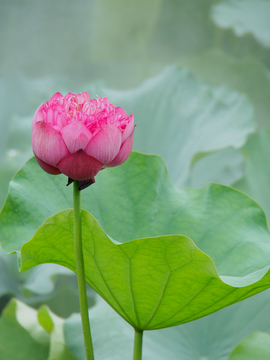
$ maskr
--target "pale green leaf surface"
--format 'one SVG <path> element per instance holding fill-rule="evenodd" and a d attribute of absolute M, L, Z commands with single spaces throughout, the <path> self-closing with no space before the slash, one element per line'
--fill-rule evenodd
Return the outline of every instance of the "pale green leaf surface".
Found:
<path fill-rule="evenodd" d="M 8 192 L 9 182 L 12 178 L 15 172 L 18 168 L 16 169 L 12 168 L 14 167 L 5 166 L 1 166 L 0 164 L 0 184 L 1 188 L 0 195 L 0 209 L 3 206 Z"/>
<path fill-rule="evenodd" d="M 83 211 L 82 216 L 83 240 L 85 262 L 86 280 L 124 319 L 136 328 L 146 330 L 164 328 L 187 322 L 206 315 L 269 287 L 268 267 L 242 277 L 228 277 L 224 276 L 220 279 L 213 262 L 206 254 L 199 250 L 189 238 L 179 235 L 158 236 L 153 238 L 140 239 L 118 245 L 113 244 L 90 213 Z M 22 271 L 41 263 L 52 262 L 68 267 L 75 272 L 76 266 L 73 248 L 73 210 L 65 210 L 48 219 L 40 228 L 32 240 L 24 245 L 21 250 Z M 270 249 L 270 244 L 264 245 L 265 261 L 269 261 Z M 222 254 L 226 259 L 226 253 Z M 233 285 L 228 285 L 224 281 Z"/>
<path fill-rule="evenodd" d="M 187 70 L 175 67 L 169 67 L 159 75 L 148 80 L 134 90 L 118 91 L 107 88 L 102 85 L 93 87 L 89 84 L 90 93 L 99 94 L 99 96 L 106 96 L 116 105 L 120 105 L 129 113 L 134 112 L 135 122 L 137 126 L 134 133 L 134 150 L 141 151 L 145 153 L 160 155 L 164 158 L 170 174 L 176 185 L 181 186 L 187 186 L 190 166 L 193 156 L 200 152 L 210 152 L 229 147 L 240 148 L 246 141 L 247 136 L 254 131 L 253 114 L 252 106 L 245 96 L 223 87 L 214 87 L 201 82 L 191 75 Z"/>
<path fill-rule="evenodd" d="M 270 47 L 270 24 L 269 20 L 270 16 L 270 2 L 267 0 L 227 0 L 213 6 L 211 15 L 216 25 L 222 28 L 232 28 L 237 36 L 242 36 L 247 33 L 251 33 L 259 43 L 266 47 Z"/>
<path fill-rule="evenodd" d="M 270 96 L 270 80 L 267 72 L 267 68 L 263 65 L 259 59 L 254 56 L 244 57 L 242 56 L 240 59 L 230 56 L 220 49 L 214 48 L 197 55 L 198 56 L 189 57 L 180 61 L 181 65 L 186 67 L 200 80 L 216 86 L 225 85 L 234 90 L 247 95 L 254 108 L 254 118 L 261 127 L 270 126 L 270 104 L 269 100 Z"/>
<path fill-rule="evenodd" d="M 245 159 L 245 176 L 239 181 L 232 186 L 242 191 L 253 198 L 253 199 L 259 203 L 266 213 L 269 225 L 270 219 L 270 181 L 269 183 L 270 175 L 270 160 L 269 156 L 270 152 L 270 130 L 265 129 L 250 137 L 246 145 L 242 149 Z"/>
<path fill-rule="evenodd" d="M 213 181 L 225 185 L 231 185 L 242 178 L 244 175 L 244 158 L 240 150 L 232 148 L 227 148 L 213 153 L 207 154 L 199 154 L 193 159 L 193 163 L 190 170 L 188 185 L 193 188 L 199 188 L 204 186 L 208 183 Z"/>
<path fill-rule="evenodd" d="M 256 330 L 269 331 L 270 327 L 268 316 L 270 309 L 269 290 L 250 298 L 195 321 L 175 327 L 156 331 L 145 331 L 143 341 L 143 360 L 162 360 L 166 359 L 175 360 L 226 360 L 233 349 L 241 339 Z M 102 299 L 98 297 L 96 306 L 90 309 L 90 314 L 96 360 L 132 360 L 133 335 L 133 329 L 122 319 Z M 83 345 L 83 337 L 80 318 L 80 314 L 74 314 L 65 321 L 65 335 L 67 347 L 75 355 L 78 360 L 85 360 Z"/>
<path fill-rule="evenodd" d="M 0 247 L 0 298 L 5 295 L 8 294 L 12 294 L 16 296 L 20 295 L 20 288 L 19 290 L 20 281 L 17 276 L 15 276 L 14 272 L 16 272 L 16 274 L 19 274 L 17 264 L 17 258 L 15 255 L 11 256 L 4 253 L 2 249 Z M 11 261 L 13 266 L 11 267 L 10 265 Z M 24 276 L 21 277 L 24 278 Z"/>
<path fill-rule="evenodd" d="M 232 352 L 227 360 L 270 360 L 270 334 L 263 332 L 254 332 L 242 340 L 241 341 Z"/>

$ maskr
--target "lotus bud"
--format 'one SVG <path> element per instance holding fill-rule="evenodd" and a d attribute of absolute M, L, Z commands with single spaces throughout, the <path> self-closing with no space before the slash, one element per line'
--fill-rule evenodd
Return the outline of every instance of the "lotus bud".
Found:
<path fill-rule="evenodd" d="M 54 94 L 49 101 L 40 105 L 36 111 L 32 123 L 32 148 L 37 161 L 43 170 L 50 174 L 56 175 L 62 173 L 69 177 L 69 181 L 76 180 L 87 183 L 89 181 L 93 183 L 98 172 L 107 167 L 113 167 L 122 164 L 129 156 L 131 152 L 133 142 L 134 122 L 133 114 L 129 116 L 126 113 L 121 107 L 115 107 L 105 98 L 91 99 L 88 93 L 83 93 L 75 94 L 69 93 L 65 96 L 59 93 Z"/>

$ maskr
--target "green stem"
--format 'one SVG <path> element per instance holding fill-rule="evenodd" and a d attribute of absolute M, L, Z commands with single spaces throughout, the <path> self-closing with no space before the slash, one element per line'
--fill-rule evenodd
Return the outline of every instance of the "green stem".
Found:
<path fill-rule="evenodd" d="M 79 294 L 80 307 L 81 311 L 81 316 L 85 347 L 86 355 L 87 360 L 94 360 L 94 355 L 91 335 L 88 308 L 86 288 L 85 275 L 83 253 L 82 241 L 81 222 L 81 209 L 79 185 L 79 181 L 74 181 L 73 188 L 73 196 L 74 218 L 74 242 L 76 262 L 78 284 Z"/>
<path fill-rule="evenodd" d="M 142 351 L 143 335 L 143 331 L 136 329 L 135 328 L 134 346 L 133 360 L 141 360 L 142 358 Z"/>

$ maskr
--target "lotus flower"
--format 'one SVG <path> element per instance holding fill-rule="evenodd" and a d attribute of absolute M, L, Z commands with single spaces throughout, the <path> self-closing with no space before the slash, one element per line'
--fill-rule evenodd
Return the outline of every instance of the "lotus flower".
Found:
<path fill-rule="evenodd" d="M 116 166 L 122 164 L 129 156 L 132 148 L 134 127 L 134 120 L 133 115 L 128 116 L 122 108 L 113 106 L 106 98 L 99 98 L 91 100 L 88 92 L 76 94 L 69 93 L 65 96 L 57 92 L 49 101 L 39 106 L 35 113 L 32 124 L 32 145 L 35 157 L 42 169 L 51 174 L 56 175 L 62 173 L 72 179 L 81 181 L 91 179 L 95 182 L 94 178 L 99 171 L 104 168 Z"/>

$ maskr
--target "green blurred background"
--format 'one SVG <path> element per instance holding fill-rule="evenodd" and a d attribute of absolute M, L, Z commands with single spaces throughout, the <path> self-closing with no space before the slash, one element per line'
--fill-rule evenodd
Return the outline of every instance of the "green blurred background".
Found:
<path fill-rule="evenodd" d="M 270 163 L 269 159 L 270 139 L 270 0 L 264 0 L 76 0 L 0 0 L 0 204 L 3 205 L 8 192 L 8 184 L 14 174 L 32 154 L 31 145 L 31 121 L 36 108 L 58 91 L 63 93 L 89 91 L 91 97 L 106 96 L 117 105 L 123 106 L 129 113 L 133 112 L 137 124 L 133 149 L 149 153 L 157 153 L 164 157 L 173 180 L 177 186 L 202 187 L 209 181 L 215 181 L 236 187 L 255 199 L 264 209 L 269 220 L 270 212 Z M 19 275 L 16 269 L 16 259 L 1 252 L 0 279 L 0 302 L 2 308 L 13 295 L 36 307 L 45 302 L 59 315 L 65 317 L 78 310 L 75 278 L 58 267 L 49 267 Z M 193 359 L 225 359 L 240 338 L 255 330 L 270 330 L 270 320 L 265 324 L 261 317 L 236 340 L 221 342 L 222 351 L 203 344 L 200 356 Z M 204 321 L 221 323 L 229 316 L 226 309 Z M 266 293 L 263 298 L 255 297 L 251 306 L 261 308 L 269 297 Z M 239 311 L 248 324 L 248 306 L 244 305 Z M 201 328 L 203 319 L 193 323 L 196 330 Z M 89 303 L 94 304 L 94 295 L 89 288 Z M 231 328 L 240 330 L 237 318 Z M 70 302 L 64 301 L 69 296 Z"/>

